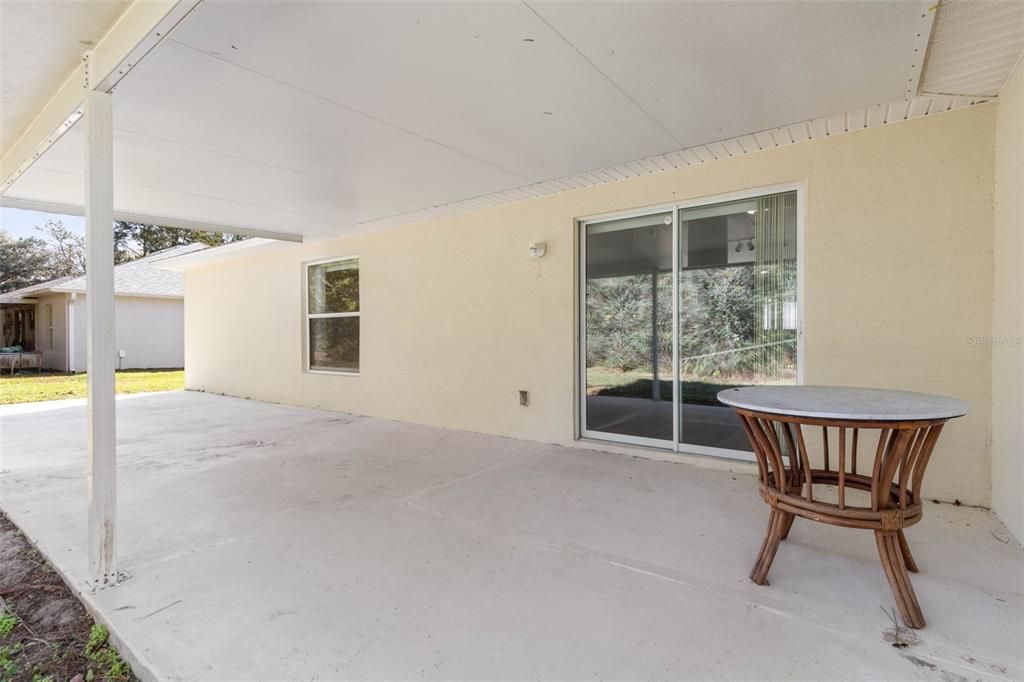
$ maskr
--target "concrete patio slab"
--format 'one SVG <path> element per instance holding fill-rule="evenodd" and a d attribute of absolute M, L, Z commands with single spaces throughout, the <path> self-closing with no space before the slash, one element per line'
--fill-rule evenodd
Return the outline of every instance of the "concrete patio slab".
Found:
<path fill-rule="evenodd" d="M 1020 679 L 1024 673 L 1024 554 L 989 511 L 934 504 L 907 536 L 923 571 L 912 578 L 929 624 L 906 649 L 886 642 L 892 600 L 870 536 L 798 520 L 772 568 L 768 588 L 747 580 L 768 516 L 750 477 L 680 464 L 183 391 L 118 402 L 120 558 L 131 578 L 112 590 L 86 592 L 85 413 L 81 405 L 0 411 L 0 505 L 86 598 L 144 678 L 164 680 L 414 678 L 440 679 L 731 678 Z"/>

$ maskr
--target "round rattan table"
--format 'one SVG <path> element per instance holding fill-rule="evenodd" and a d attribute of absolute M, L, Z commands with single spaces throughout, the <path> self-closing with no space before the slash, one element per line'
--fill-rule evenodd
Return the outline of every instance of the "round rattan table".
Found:
<path fill-rule="evenodd" d="M 923 628 L 925 621 L 907 572 L 918 572 L 903 530 L 921 520 L 923 514 L 921 487 L 925 469 L 945 422 L 968 412 L 965 402 L 942 396 L 891 390 L 819 386 L 758 386 L 721 390 L 717 400 L 732 407 L 739 416 L 753 448 L 758 463 L 761 496 L 770 507 L 768 529 L 750 577 L 755 584 L 766 585 L 768 572 L 781 541 L 786 538 L 796 517 L 849 528 L 874 530 L 880 559 L 901 616 L 908 627 Z"/>

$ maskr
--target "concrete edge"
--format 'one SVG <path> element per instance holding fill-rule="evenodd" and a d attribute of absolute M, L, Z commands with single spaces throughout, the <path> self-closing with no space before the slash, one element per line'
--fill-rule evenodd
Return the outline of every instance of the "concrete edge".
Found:
<path fill-rule="evenodd" d="M 70 398 L 66 399 L 43 401 L 33 401 L 0 405 L 0 417 L 29 414 L 73 407 L 85 406 L 88 398 Z M 168 393 L 184 392 L 183 389 L 168 391 L 157 391 L 121 394 L 114 396 L 117 401 L 160 395 Z"/>
<path fill-rule="evenodd" d="M 120 656 L 131 668 L 136 677 L 143 682 L 160 682 L 161 678 L 156 675 L 150 662 L 130 647 L 115 626 L 103 616 L 93 597 L 94 593 L 87 588 L 83 590 L 71 580 L 64 570 L 32 537 L 28 532 L 0 507 L 6 518 L 22 535 L 25 540 L 47 561 L 71 593 L 76 597 L 93 621 L 106 627 L 110 641 L 116 648 Z M 106 589 L 117 589 L 117 586 Z"/>

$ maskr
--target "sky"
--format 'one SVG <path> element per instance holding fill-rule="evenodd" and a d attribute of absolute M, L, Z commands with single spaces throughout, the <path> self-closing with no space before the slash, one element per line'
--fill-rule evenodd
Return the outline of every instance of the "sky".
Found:
<path fill-rule="evenodd" d="M 34 227 L 44 225 L 48 219 L 62 222 L 65 227 L 78 234 L 85 234 L 85 217 L 64 215 L 4 207 L 0 211 L 0 229 L 5 230 L 14 238 L 37 236 L 43 237 Z"/>

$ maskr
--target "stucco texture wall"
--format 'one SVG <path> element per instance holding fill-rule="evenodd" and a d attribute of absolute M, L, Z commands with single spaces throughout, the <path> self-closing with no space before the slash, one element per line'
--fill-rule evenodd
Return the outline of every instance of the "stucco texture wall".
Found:
<path fill-rule="evenodd" d="M 971 402 L 971 414 L 948 426 L 932 461 L 925 491 L 929 496 L 987 505 L 990 491 L 991 349 L 969 344 L 969 336 L 991 333 L 994 105 L 988 104 L 916 120 L 384 231 L 315 242 L 189 270 L 186 274 L 186 381 L 189 388 L 565 444 L 574 439 L 575 257 L 574 218 L 794 181 L 806 181 L 804 336 L 805 383 L 866 385 L 950 394 Z M 361 375 L 333 376 L 302 372 L 302 261 L 349 255 L 361 256 Z M 541 260 L 531 261 L 526 248 L 533 241 L 546 241 L 549 253 Z M 530 406 L 518 405 L 518 389 L 530 390 Z"/>
<path fill-rule="evenodd" d="M 1024 539 L 1024 507 L 1021 496 L 1024 485 L 1024 355 L 1024 194 L 1024 65 L 1018 64 L 1015 73 L 1005 86 L 999 97 L 995 138 L 995 191 L 994 280 L 992 346 L 993 417 L 992 438 L 993 478 L 992 507 L 1019 540 Z"/>

